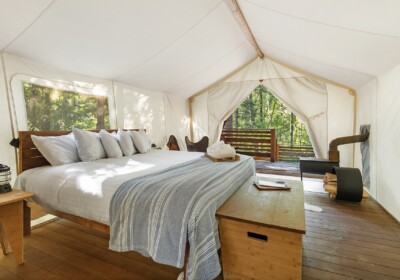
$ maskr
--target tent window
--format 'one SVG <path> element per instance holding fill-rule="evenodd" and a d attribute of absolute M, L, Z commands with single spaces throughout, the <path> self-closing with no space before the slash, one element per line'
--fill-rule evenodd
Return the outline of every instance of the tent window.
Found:
<path fill-rule="evenodd" d="M 60 90 L 42 86 L 26 82 L 23 82 L 23 88 L 27 117 L 28 130 L 70 130 L 74 127 L 85 129 L 106 129 L 110 128 L 108 101 L 106 96 L 102 96 L 90 94 L 84 94 L 71 91 Z"/>

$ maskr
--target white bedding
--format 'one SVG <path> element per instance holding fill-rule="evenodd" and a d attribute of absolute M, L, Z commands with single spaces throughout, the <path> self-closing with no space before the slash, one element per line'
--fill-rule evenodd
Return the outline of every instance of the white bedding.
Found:
<path fill-rule="evenodd" d="M 129 156 L 118 158 L 110 158 L 89 162 L 81 162 L 58 166 L 48 166 L 26 170 L 16 178 L 15 188 L 24 190 L 35 194 L 33 200 L 44 207 L 49 208 L 78 216 L 105 224 L 109 225 L 109 207 L 111 199 L 114 193 L 119 186 L 128 179 L 141 176 L 192 160 L 205 154 L 202 153 L 156 150 L 152 150 L 144 154 L 136 154 Z"/>

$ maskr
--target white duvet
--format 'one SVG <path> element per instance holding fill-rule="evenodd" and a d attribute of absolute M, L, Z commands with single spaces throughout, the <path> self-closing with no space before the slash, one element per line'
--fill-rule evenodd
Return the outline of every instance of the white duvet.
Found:
<path fill-rule="evenodd" d="M 149 174 L 179 164 L 189 161 L 204 155 L 203 153 L 156 150 L 152 150 L 144 154 L 136 154 L 124 157 L 103 159 L 91 162 L 81 162 L 58 166 L 48 166 L 27 170 L 18 176 L 14 187 L 20 189 L 30 192 L 34 194 L 34 201 L 44 207 L 75 215 L 109 225 L 109 207 L 111 199 L 115 191 L 121 184 L 129 179 Z"/>

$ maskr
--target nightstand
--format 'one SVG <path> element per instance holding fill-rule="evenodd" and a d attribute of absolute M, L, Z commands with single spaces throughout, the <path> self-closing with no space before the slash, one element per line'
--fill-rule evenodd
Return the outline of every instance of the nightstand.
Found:
<path fill-rule="evenodd" d="M 13 190 L 12 192 L 0 194 L 0 244 L 2 248 L 3 253 L 6 254 L 10 253 L 9 246 L 14 254 L 17 264 L 23 264 L 23 217 L 24 215 L 23 210 L 24 204 L 24 200 L 33 196 L 33 194 L 18 190 Z"/>

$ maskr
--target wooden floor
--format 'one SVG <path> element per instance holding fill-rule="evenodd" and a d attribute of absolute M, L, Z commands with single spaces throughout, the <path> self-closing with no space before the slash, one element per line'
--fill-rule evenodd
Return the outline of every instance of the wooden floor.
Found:
<path fill-rule="evenodd" d="M 303 266 L 303 279 L 400 279 L 400 226 L 373 201 L 369 200 L 360 205 L 333 201 L 329 200 L 325 194 L 310 192 L 306 192 L 306 202 L 323 207 L 324 213 L 318 213 L 306 211 L 307 233 L 304 237 Z M 0 279 L 8 279 L 12 280 L 21 279 L 74 279 L 176 279 L 179 273 L 177 269 L 157 264 L 135 253 L 117 253 L 107 250 L 108 242 L 106 236 L 64 220 L 59 220 L 33 230 L 32 235 L 25 239 L 25 265 L 17 266 L 12 255 L 4 256 L 0 253 Z"/>

